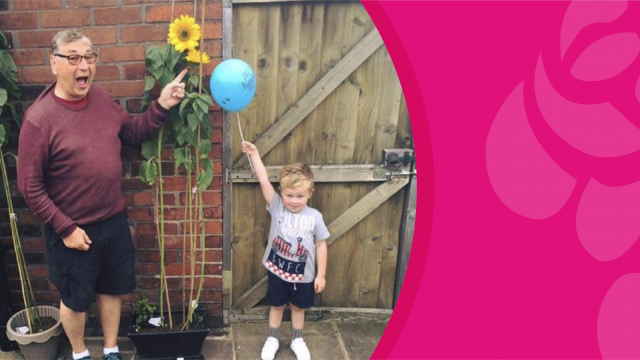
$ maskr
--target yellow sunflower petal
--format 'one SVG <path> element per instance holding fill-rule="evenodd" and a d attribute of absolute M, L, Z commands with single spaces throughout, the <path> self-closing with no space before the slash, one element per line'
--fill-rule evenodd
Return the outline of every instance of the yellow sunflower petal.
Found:
<path fill-rule="evenodd" d="M 210 57 L 205 53 L 207 52 L 202 52 L 202 53 L 198 50 L 192 49 L 194 50 L 189 50 L 188 53 L 187 58 L 186 56 L 187 61 L 195 63 L 201 63 L 201 54 L 202 56 L 202 64 L 206 64 L 210 62 Z"/>
<path fill-rule="evenodd" d="M 198 42 L 201 37 L 200 25 L 196 23 L 194 18 L 182 14 L 180 17 L 175 19 L 169 26 L 168 41 L 174 46 L 177 51 L 181 53 L 187 50 L 191 50 L 198 46 Z"/>

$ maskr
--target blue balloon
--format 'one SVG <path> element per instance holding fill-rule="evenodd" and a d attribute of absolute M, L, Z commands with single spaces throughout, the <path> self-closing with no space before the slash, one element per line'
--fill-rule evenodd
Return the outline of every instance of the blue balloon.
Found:
<path fill-rule="evenodd" d="M 255 96 L 256 86 L 256 82 L 254 73 L 251 67 L 244 61 L 237 59 L 229 59 L 220 63 L 213 71 L 210 80 L 210 88 L 212 96 L 216 103 L 222 108 L 231 112 L 237 112 L 247 107 Z"/>

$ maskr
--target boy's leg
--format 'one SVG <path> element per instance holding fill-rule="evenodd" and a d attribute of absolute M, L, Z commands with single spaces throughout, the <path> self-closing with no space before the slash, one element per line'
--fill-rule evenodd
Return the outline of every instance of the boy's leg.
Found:
<path fill-rule="evenodd" d="M 275 329 L 279 329 L 280 326 L 282 322 L 284 311 L 286 307 L 286 303 L 285 305 L 279 306 L 272 306 L 270 307 L 269 318 L 269 327 Z"/>

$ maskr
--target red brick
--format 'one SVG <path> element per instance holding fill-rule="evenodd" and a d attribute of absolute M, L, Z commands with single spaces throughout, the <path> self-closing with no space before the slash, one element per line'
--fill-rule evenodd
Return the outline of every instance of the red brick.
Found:
<path fill-rule="evenodd" d="M 30 267 L 27 271 L 27 272 L 30 278 L 35 278 L 48 277 L 49 275 L 49 271 L 47 266 L 45 265 L 38 265 Z"/>
<path fill-rule="evenodd" d="M 139 275 L 152 275 L 159 274 L 159 264 L 151 263 L 141 263 L 139 262 L 135 264 L 135 273 Z"/>
<path fill-rule="evenodd" d="M 222 278 L 218 277 L 205 277 L 203 284 L 203 288 L 210 289 L 222 289 L 223 283 Z"/>
<path fill-rule="evenodd" d="M 113 62 L 136 61 L 144 61 L 146 58 L 144 46 L 140 45 L 133 46 L 119 46 L 105 47 L 100 49 L 99 58 L 101 62 Z"/>
<path fill-rule="evenodd" d="M 184 208 L 171 208 L 169 209 L 165 209 L 165 220 L 176 220 L 180 221 L 185 219 L 185 215 L 186 211 Z"/>
<path fill-rule="evenodd" d="M 29 210 L 20 210 L 22 211 L 18 211 L 18 217 L 21 225 L 22 224 L 38 224 L 42 222 L 42 220 L 32 212 Z"/>
<path fill-rule="evenodd" d="M 141 221 L 139 220 L 146 221 L 154 221 L 153 210 L 152 208 L 130 208 L 132 209 L 128 209 L 128 217 L 130 220 L 137 221 Z"/>
<path fill-rule="evenodd" d="M 169 177 L 164 179 L 164 183 L 163 187 L 165 191 L 178 191 L 183 190 L 186 188 L 187 182 L 186 178 L 180 177 Z"/>
<path fill-rule="evenodd" d="M 33 238 L 29 239 L 25 239 L 23 242 L 23 249 L 26 251 L 44 251 L 46 248 L 46 244 L 44 239 L 42 238 Z"/>
<path fill-rule="evenodd" d="M 37 18 L 36 13 L 0 13 L 0 24 L 3 31 L 8 30 L 31 29 L 37 28 Z"/>
<path fill-rule="evenodd" d="M 152 5 L 147 7 L 147 15 L 146 17 L 147 23 L 160 22 L 170 22 L 182 15 L 188 15 L 193 17 L 194 11 L 193 4 L 179 4 L 174 7 L 173 18 L 172 15 L 172 5 L 157 5 L 159 6 Z M 212 2 L 205 5 L 205 20 L 220 20 L 222 17 L 222 2 Z M 201 6 L 199 4 L 198 7 L 197 22 L 200 23 L 201 19 L 200 10 Z"/>
<path fill-rule="evenodd" d="M 206 265 L 205 266 L 205 274 L 208 275 L 222 275 L 222 265 L 214 265 L 208 264 Z"/>
<path fill-rule="evenodd" d="M 30 49 L 26 48 L 28 49 L 10 50 L 9 52 L 17 66 L 38 65 L 45 65 L 45 51 L 41 49 Z"/>
<path fill-rule="evenodd" d="M 205 219 L 218 219 L 216 220 L 222 219 L 222 207 L 218 206 L 219 207 L 208 207 L 204 209 L 204 215 Z"/>
<path fill-rule="evenodd" d="M 205 41 L 203 45 L 204 50 L 210 57 L 211 58 L 221 58 L 222 56 L 222 41 L 212 40 L 208 40 L 210 41 Z"/>
<path fill-rule="evenodd" d="M 138 261 L 145 262 L 160 263 L 160 254 L 159 250 L 144 250 L 138 252 Z M 165 250 L 165 263 L 174 263 L 178 261 L 178 251 L 174 250 Z"/>
<path fill-rule="evenodd" d="M 208 205 L 222 205 L 222 196 L 221 192 L 217 191 L 203 191 L 202 194 L 202 198 L 203 204 Z M 181 192 L 180 196 L 180 200 L 182 204 L 186 204 L 185 194 Z"/>
<path fill-rule="evenodd" d="M 207 235 L 206 237 L 205 244 L 206 248 L 222 248 L 223 240 L 222 236 L 220 235 Z"/>
<path fill-rule="evenodd" d="M 51 47 L 53 36 L 58 32 L 55 30 L 47 30 L 43 31 L 22 31 L 17 34 L 20 45 L 23 48 L 46 47 Z"/>
<path fill-rule="evenodd" d="M 166 0 L 122 0 L 122 4 L 124 5 L 143 4 L 153 4 L 166 3 Z M 181 2 L 193 2 L 193 0 L 176 0 L 176 3 Z"/>
<path fill-rule="evenodd" d="M 133 195 L 130 193 L 124 193 L 124 196 L 125 206 L 128 207 L 133 205 Z"/>
<path fill-rule="evenodd" d="M 210 234 L 221 234 L 222 232 L 222 222 L 220 221 L 205 221 L 205 233 Z"/>
<path fill-rule="evenodd" d="M 221 302 L 222 300 L 222 291 L 214 291 L 208 290 L 210 291 L 204 291 L 203 298 L 203 300 L 208 301 L 217 302 Z"/>
<path fill-rule="evenodd" d="M 153 205 L 153 197 L 152 193 L 148 192 L 140 192 L 138 193 L 134 193 L 133 196 L 133 201 L 134 205 Z"/>
<path fill-rule="evenodd" d="M 176 276 L 189 274 L 191 273 L 191 269 L 189 264 L 188 263 L 185 269 L 186 273 L 183 273 L 183 265 L 181 264 L 166 264 L 165 267 L 165 273 L 170 276 Z M 202 265 L 200 264 L 196 264 L 195 269 L 195 274 L 199 274 L 201 273 Z M 206 265 L 205 267 L 205 272 L 206 270 Z"/>
<path fill-rule="evenodd" d="M 109 82 L 101 83 L 101 87 L 112 97 L 139 97 L 143 95 L 144 89 L 144 81 L 122 81 L 120 82 Z"/>
<path fill-rule="evenodd" d="M 60 300 L 59 293 L 56 291 L 35 291 L 34 293 L 35 301 L 40 304 L 46 304 L 44 303 L 53 304 L 58 303 Z"/>
<path fill-rule="evenodd" d="M 24 67 L 23 70 L 23 82 L 28 84 L 39 83 L 50 83 L 55 81 L 56 77 L 52 73 L 50 67 Z"/>
<path fill-rule="evenodd" d="M 132 24 L 132 23 L 137 24 L 142 22 L 141 7 L 139 6 L 131 6 L 133 7 L 110 8 L 94 10 L 94 17 L 95 25 L 109 25 Z"/>
<path fill-rule="evenodd" d="M 82 31 L 85 35 L 91 39 L 93 45 L 108 44 L 115 44 L 117 41 L 117 29 L 111 26 L 109 27 L 99 27 L 87 29 L 83 29 Z"/>
<path fill-rule="evenodd" d="M 16 11 L 43 10 L 53 10 L 61 8 L 61 0 L 18 0 L 13 2 Z"/>
<path fill-rule="evenodd" d="M 116 0 L 67 0 L 67 6 L 70 8 L 78 8 L 95 7 L 99 7 L 116 6 Z"/>
<path fill-rule="evenodd" d="M 211 23 L 205 23 L 204 29 L 202 33 L 205 40 L 210 39 L 216 39 L 221 40 L 222 36 L 222 22 L 221 20 L 219 21 L 215 21 Z"/>
<path fill-rule="evenodd" d="M 94 79 L 98 81 L 111 80 L 120 80 L 120 71 L 118 67 L 119 66 L 97 65 L 96 70 L 96 74 Z"/>
<path fill-rule="evenodd" d="M 155 41 L 166 40 L 168 37 L 168 25 L 144 25 L 142 26 L 135 26 L 121 27 L 121 38 L 123 43 L 140 43 L 150 41 Z"/>
<path fill-rule="evenodd" d="M 218 263 L 222 262 L 222 250 L 205 249 L 205 263 Z M 190 263 L 191 259 L 191 255 L 190 251 L 186 251 L 188 252 L 183 256 L 183 262 Z M 197 250 L 195 258 L 197 263 L 202 261 L 201 256 L 202 258 L 202 250 Z"/>
<path fill-rule="evenodd" d="M 123 67 L 124 78 L 127 80 L 144 80 L 147 75 L 147 69 L 145 63 L 133 63 L 131 64 L 124 64 Z"/>
<path fill-rule="evenodd" d="M 138 248 L 143 249 L 143 248 L 148 249 L 156 248 L 157 246 L 157 241 L 155 235 L 142 235 L 138 232 Z M 154 233 L 155 234 L 155 230 Z"/>
<path fill-rule="evenodd" d="M 41 21 L 41 27 L 46 28 L 78 27 L 90 25 L 90 14 L 88 10 L 64 10 L 66 11 L 44 12 L 40 13 Z"/>

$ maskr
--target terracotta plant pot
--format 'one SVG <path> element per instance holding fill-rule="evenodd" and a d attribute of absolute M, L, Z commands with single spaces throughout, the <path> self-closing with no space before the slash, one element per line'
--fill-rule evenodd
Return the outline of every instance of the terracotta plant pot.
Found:
<path fill-rule="evenodd" d="M 60 312 L 58 308 L 51 306 L 34 306 L 36 316 L 42 317 L 47 316 L 54 318 L 57 322 L 54 326 L 42 332 L 34 334 L 20 334 L 14 329 L 27 325 L 26 310 L 22 310 L 12 316 L 7 323 L 7 337 L 11 340 L 17 342 L 22 353 L 26 360 L 57 359 L 59 336 L 63 330 L 60 318 Z"/>

